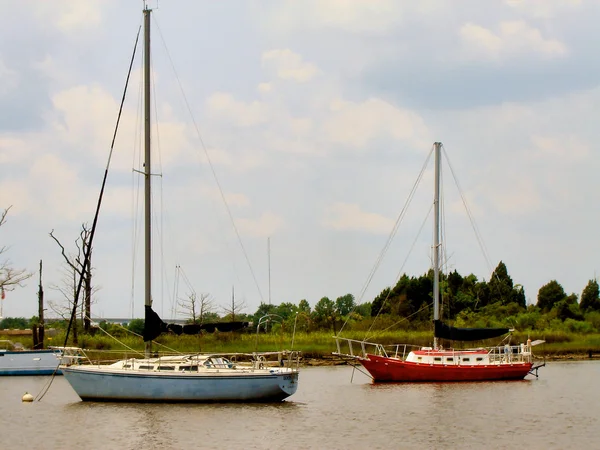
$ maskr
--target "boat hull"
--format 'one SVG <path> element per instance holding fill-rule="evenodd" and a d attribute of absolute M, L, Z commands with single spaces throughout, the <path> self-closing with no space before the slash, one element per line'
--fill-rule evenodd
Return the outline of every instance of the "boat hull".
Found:
<path fill-rule="evenodd" d="M 0 351 L 0 376 L 31 375 L 52 375 L 56 370 L 57 374 L 61 374 L 60 370 L 57 371 L 58 366 L 60 362 L 55 351 L 51 350 L 26 350 L 22 351 Z"/>
<path fill-rule="evenodd" d="M 278 372 L 263 374 L 244 373 L 238 374 L 216 373 L 187 373 L 135 372 L 120 370 L 111 371 L 97 366 L 72 366 L 63 368 L 63 374 L 75 391 L 83 401 L 159 402 L 257 402 L 280 401 L 295 393 L 298 383 L 298 372 Z"/>
<path fill-rule="evenodd" d="M 360 359 L 360 363 L 372 376 L 374 381 L 383 382 L 443 382 L 478 381 L 511 380 L 523 379 L 530 371 L 533 363 L 522 362 L 482 365 L 453 365 L 433 364 L 409 362 L 394 358 L 384 357 L 369 354 L 366 358 Z"/>

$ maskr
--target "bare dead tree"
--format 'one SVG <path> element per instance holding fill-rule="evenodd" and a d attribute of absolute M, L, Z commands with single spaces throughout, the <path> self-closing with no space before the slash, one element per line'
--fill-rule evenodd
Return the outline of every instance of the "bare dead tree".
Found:
<path fill-rule="evenodd" d="M 22 287 L 24 281 L 31 277 L 34 273 L 29 272 L 25 269 L 15 269 L 10 260 L 6 259 L 0 261 L 0 289 L 4 291 L 12 291 L 17 286 Z M 10 206 L 0 213 L 0 227 L 6 223 L 8 213 L 12 206 Z M 6 246 L 0 246 L 0 255 L 4 254 L 10 248 Z"/>
<path fill-rule="evenodd" d="M 235 296 L 235 291 L 232 285 L 232 296 L 231 300 L 230 307 L 225 307 L 223 308 L 226 317 L 228 316 L 232 322 L 235 321 L 236 315 L 240 314 L 246 306 L 245 301 L 236 301 Z"/>
<path fill-rule="evenodd" d="M 74 298 L 76 294 L 77 284 L 77 272 L 72 266 L 67 263 L 60 269 L 63 274 L 60 285 L 52 284 L 50 285 L 50 289 L 59 292 L 63 298 L 63 302 L 59 301 L 58 302 L 50 300 L 48 303 L 49 308 L 57 315 L 67 322 L 70 320 L 73 307 Z M 78 342 L 78 335 L 76 321 L 73 327 L 73 340 L 76 345 Z M 82 310 L 81 305 L 78 305 L 78 311 Z"/>
<path fill-rule="evenodd" d="M 78 277 L 83 277 L 84 295 L 84 299 L 83 306 L 78 306 L 84 326 L 84 331 L 89 332 L 91 325 L 91 307 L 93 294 L 99 289 L 92 285 L 92 271 L 91 264 L 88 264 L 88 269 L 83 270 L 83 259 L 85 254 L 89 252 L 88 258 L 91 262 L 92 249 L 88 247 L 89 245 L 89 239 L 91 232 L 84 222 L 79 237 L 75 240 L 76 254 L 67 254 L 64 247 L 61 243 L 54 235 L 52 230 L 50 235 L 60 247 L 66 266 L 65 275 L 63 278 L 62 286 L 51 286 L 51 288 L 62 293 L 68 304 L 67 309 L 51 302 L 51 308 L 63 318 L 70 317 L 70 310 L 72 309 L 74 300 L 76 294 Z M 77 342 L 77 327 L 74 327 L 74 341 Z"/>
<path fill-rule="evenodd" d="M 212 313 L 214 308 L 214 301 L 211 295 L 207 293 L 201 293 L 200 296 L 199 306 L 200 308 L 200 313 L 199 317 L 200 323 L 204 323 L 205 317 L 206 319 L 207 314 Z"/>
<path fill-rule="evenodd" d="M 186 311 L 186 315 L 191 318 L 192 322 L 202 324 L 206 315 L 212 311 L 213 307 L 213 300 L 210 294 L 206 293 L 201 293 L 198 299 L 196 292 L 189 293 L 186 298 L 183 298 L 178 301 L 179 306 Z"/>

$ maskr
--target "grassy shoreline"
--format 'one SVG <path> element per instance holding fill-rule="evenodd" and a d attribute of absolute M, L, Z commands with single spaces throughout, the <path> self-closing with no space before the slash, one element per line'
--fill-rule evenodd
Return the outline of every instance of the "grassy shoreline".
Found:
<path fill-rule="evenodd" d="M 299 332 L 292 338 L 291 334 L 221 333 L 208 333 L 198 336 L 186 336 L 162 335 L 156 341 L 155 350 L 187 353 L 196 352 L 231 353 L 246 353 L 283 350 L 297 350 L 302 352 L 306 365 L 332 365 L 344 363 L 332 354 L 337 348 L 332 332 L 320 332 Z M 600 359 L 600 334 L 582 334 L 558 332 L 546 332 L 529 335 L 525 333 L 513 333 L 510 340 L 512 344 L 526 342 L 529 336 L 532 340 L 542 339 L 547 342 L 533 348 L 536 360 L 589 360 Z M 77 346 L 94 351 L 111 351 L 116 359 L 126 352 L 131 357 L 133 353 L 143 351 L 143 341 L 138 337 L 124 333 L 116 337 L 134 352 L 125 349 L 113 338 L 101 333 L 93 335 L 81 335 Z M 365 340 L 365 332 L 345 332 L 342 337 L 360 341 L 364 340 L 389 345 L 401 342 L 418 347 L 431 345 L 431 332 L 399 331 L 394 332 L 375 332 Z M 46 346 L 63 346 L 65 335 L 60 333 L 45 340 Z M 31 339 L 26 337 L 8 336 L 0 335 L 0 339 L 10 339 L 14 342 L 20 342 L 26 347 L 31 347 Z M 504 345 L 507 340 L 472 344 L 476 346 Z"/>

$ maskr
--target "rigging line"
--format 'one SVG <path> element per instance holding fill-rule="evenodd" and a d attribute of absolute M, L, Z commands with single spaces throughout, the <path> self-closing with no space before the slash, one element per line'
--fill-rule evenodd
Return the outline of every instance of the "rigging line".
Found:
<path fill-rule="evenodd" d="M 461 188 L 452 166 L 449 159 L 444 147 L 442 145 L 442 150 L 443 150 L 446 161 L 449 167 L 458 190 L 463 204 L 467 213 L 468 217 L 481 250 L 484 256 L 484 258 L 490 272 L 492 271 L 492 267 L 490 261 L 488 253 L 474 218 L 466 201 L 466 198 Z"/>
<path fill-rule="evenodd" d="M 171 317 L 176 317 L 177 313 L 177 309 L 175 300 L 178 296 L 179 276 L 180 278 L 179 271 L 180 265 L 175 265 L 175 274 L 173 286 L 173 294 L 171 306 Z"/>
<path fill-rule="evenodd" d="M 191 290 L 193 295 L 197 295 L 196 291 L 195 290 L 185 272 L 180 265 L 180 270 L 184 280 L 185 281 L 188 288 L 189 289 Z"/>
<path fill-rule="evenodd" d="M 105 330 L 99 327 L 102 332 L 103 332 L 126 348 L 134 353 L 145 356 L 143 352 L 136 350 L 128 346 Z M 182 354 L 182 353 L 165 345 L 155 341 L 153 343 L 165 348 L 177 354 Z M 126 332 L 143 339 L 143 336 L 127 328 L 123 327 Z"/>
<path fill-rule="evenodd" d="M 434 302 L 432 302 L 422 306 L 421 308 L 408 316 L 401 319 L 395 323 L 389 326 L 382 330 L 379 330 L 380 334 L 388 330 L 402 322 L 407 321 L 414 316 L 428 308 L 432 306 Z"/>
<path fill-rule="evenodd" d="M 137 256 L 139 230 L 138 213 L 140 209 L 141 185 L 142 178 L 138 176 L 139 168 L 137 171 L 135 167 L 142 168 L 141 143 L 141 133 L 138 132 L 141 128 L 141 112 L 143 108 L 143 79 L 140 77 L 138 89 L 138 104 L 136 110 L 136 121 L 134 141 L 133 146 L 134 150 L 132 156 L 132 185 L 131 196 L 132 203 L 131 220 L 132 224 L 131 233 L 131 255 L 132 259 L 131 272 L 131 285 L 130 300 L 131 318 L 134 318 L 135 292 L 136 254 Z M 143 65 L 143 61 L 140 61 L 140 65 Z"/>
<path fill-rule="evenodd" d="M 82 267 L 82 274 L 79 278 L 73 301 L 73 307 L 65 336 L 63 347 L 67 346 L 70 331 L 76 318 L 79 297 L 82 287 L 85 273 L 89 268 L 91 248 L 97 225 L 100 207 L 101 206 L 113 152 L 120 121 L 125 100 L 130 77 L 141 30 L 141 25 L 139 26 L 137 34 L 125 84 L 114 131 L 106 167 L 104 173 L 102 184 L 90 233 L 87 247 L 84 247 L 84 259 Z M 49 389 L 56 375 L 57 370 L 55 370 L 49 383 L 46 391 L 37 401 L 41 401 L 45 394 Z"/>
<path fill-rule="evenodd" d="M 84 259 L 82 267 L 82 275 L 79 280 L 73 301 L 73 308 L 65 336 L 64 346 L 66 347 L 71 329 L 75 320 L 77 311 L 77 305 L 83 282 L 85 272 L 89 270 L 90 254 L 98 220 L 99 212 L 105 190 L 108 173 L 118 130 L 128 87 L 140 33 L 142 27 L 140 26 L 136 38 L 123 93 L 110 149 L 106 167 L 104 173 L 102 184 L 90 233 L 88 245 L 84 250 Z"/>
<path fill-rule="evenodd" d="M 400 213 L 396 220 L 394 225 L 382 250 L 379 255 L 361 291 L 359 298 L 359 302 L 361 301 L 375 273 L 379 267 L 393 240 L 401 223 L 405 216 L 409 206 L 413 199 L 427 166 L 432 153 L 433 153 L 433 147 L 427 157 L 416 180 Z"/>
<path fill-rule="evenodd" d="M 160 260 L 161 294 L 160 298 L 161 316 L 164 312 L 164 289 L 165 285 L 164 274 L 165 269 L 164 264 L 165 259 L 164 256 L 164 198 L 163 173 L 162 150 L 160 136 L 159 119 L 156 99 L 153 103 L 155 117 L 156 119 L 154 123 L 156 132 L 156 144 L 155 148 L 157 149 L 160 183 L 160 226 L 157 222 L 157 228 L 160 230 L 159 235 L 161 262 Z M 155 78 L 152 77 L 153 100 L 157 98 Z M 151 58 L 152 69 L 152 73 L 154 73 L 153 62 L 153 58 Z"/>
<path fill-rule="evenodd" d="M 162 32 L 155 18 L 157 29 L 165 47 L 167 55 L 176 79 L 188 112 L 189 113 L 197 135 L 207 160 L 209 167 L 219 191 L 222 200 L 225 206 L 226 211 L 230 220 L 238 241 L 260 297 L 263 304 L 264 302 L 264 297 L 251 263 L 232 213 L 224 193 L 220 182 L 218 178 L 207 148 L 202 137 L 198 126 L 192 112 L 191 107 L 184 92 L 182 84 L 175 68 L 174 64 L 162 35 Z"/>
<path fill-rule="evenodd" d="M 414 196 L 422 178 L 432 154 L 433 154 L 433 145 L 432 147 L 411 190 L 407 199 L 393 227 L 383 248 L 377 258 L 361 290 L 355 306 L 352 311 L 354 311 L 358 305 L 362 303 L 365 293 L 389 248 L 402 221 Z M 351 315 L 348 315 L 338 334 L 344 329 Z M 376 316 L 376 320 L 381 311 L 381 307 Z"/>
<path fill-rule="evenodd" d="M 140 355 L 143 355 L 143 353 L 132 348 L 128 346 L 114 336 L 113 336 L 101 327 L 97 327 L 109 337 L 117 342 L 123 346 L 128 350 Z M 123 327 L 126 331 L 134 334 L 136 334 L 126 328 Z"/>
<path fill-rule="evenodd" d="M 429 218 L 434 206 L 432 202 L 429 210 L 424 219 L 415 238 L 412 243 L 408 253 L 405 258 L 396 277 L 395 281 L 394 286 L 398 283 L 404 271 L 404 268 L 407 263 L 410 256 L 415 247 L 419 237 Z M 371 331 L 381 312 L 388 301 L 392 293 L 393 289 L 391 287 L 379 310 L 375 318 L 371 324 L 365 335 L 365 340 Z"/>

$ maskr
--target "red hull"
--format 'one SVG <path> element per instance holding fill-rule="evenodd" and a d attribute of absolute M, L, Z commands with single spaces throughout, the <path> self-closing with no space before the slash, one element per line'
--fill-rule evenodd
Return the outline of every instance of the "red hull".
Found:
<path fill-rule="evenodd" d="M 382 357 L 369 354 L 367 359 L 361 359 L 360 362 L 371 375 L 375 381 L 400 382 L 463 381 L 519 380 L 524 378 L 531 371 L 532 363 L 518 362 L 512 364 L 490 365 L 446 365 L 408 362 L 391 358 Z"/>

